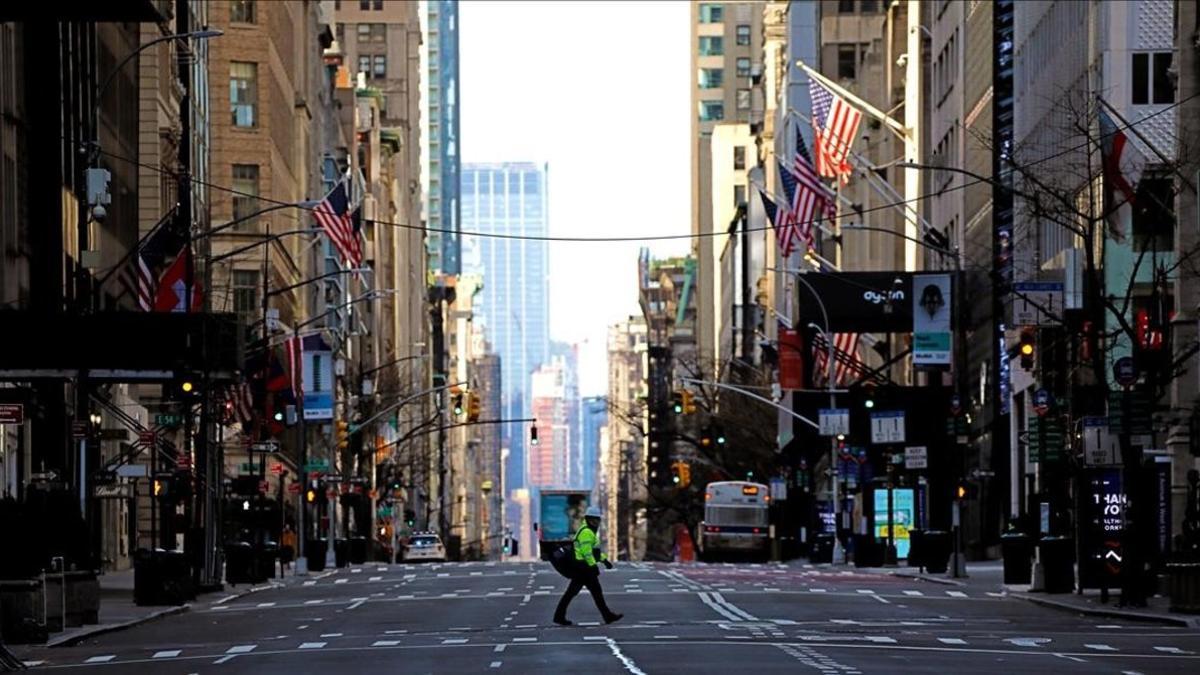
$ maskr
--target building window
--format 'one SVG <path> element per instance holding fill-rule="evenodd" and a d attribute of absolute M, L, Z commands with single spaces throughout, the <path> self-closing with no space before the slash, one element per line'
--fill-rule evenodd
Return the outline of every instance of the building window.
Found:
<path fill-rule="evenodd" d="M 361 23 L 357 25 L 357 39 L 359 43 L 370 41 L 370 30 L 371 24 Z"/>
<path fill-rule="evenodd" d="M 699 87 L 702 89 L 709 89 L 720 88 L 723 83 L 723 69 L 717 68 L 702 68 L 699 72 Z"/>
<path fill-rule="evenodd" d="M 738 89 L 736 93 L 736 102 L 738 110 L 749 110 L 751 106 L 751 94 L 749 89 Z"/>
<path fill-rule="evenodd" d="M 242 164 L 233 164 L 232 169 L 233 211 L 232 216 L 235 221 L 248 217 L 258 209 L 259 183 L 259 169 L 258 165 Z M 233 227 L 234 231 L 246 231 L 256 229 L 256 222 L 253 218 Z"/>
<path fill-rule="evenodd" d="M 749 77 L 751 74 L 751 59 L 744 57 L 739 57 L 736 61 L 736 73 L 738 77 Z"/>
<path fill-rule="evenodd" d="M 723 55 L 723 38 L 720 36 L 699 36 L 699 52 L 700 56 L 719 56 Z"/>
<path fill-rule="evenodd" d="M 358 58 L 358 67 L 357 72 L 369 74 L 371 70 L 371 57 L 368 55 L 360 55 Z"/>
<path fill-rule="evenodd" d="M 735 208 L 740 208 L 746 201 L 746 186 L 742 185 L 734 185 L 734 204 Z"/>
<path fill-rule="evenodd" d="M 360 7 L 360 11 L 370 11 L 370 0 L 360 0 L 359 5 Z"/>
<path fill-rule="evenodd" d="M 373 58 L 373 67 L 372 74 L 375 79 L 382 79 L 386 78 L 387 70 L 386 59 L 386 55 L 375 55 Z"/>
<path fill-rule="evenodd" d="M 255 4 L 254 0 L 232 0 L 230 7 L 230 23 L 255 23 Z"/>
<path fill-rule="evenodd" d="M 1163 174 L 1148 174 L 1141 178 L 1136 188 L 1132 222 L 1132 230 L 1135 250 L 1161 251 L 1173 251 L 1175 223 L 1173 183 L 1172 176 Z"/>
<path fill-rule="evenodd" d="M 370 25 L 370 38 L 372 42 L 382 43 L 386 42 L 386 32 L 387 26 L 383 23 L 374 23 Z"/>
<path fill-rule="evenodd" d="M 722 101 L 701 101 L 699 104 L 700 107 L 699 112 L 700 121 L 719 121 L 724 119 L 724 109 Z"/>
<path fill-rule="evenodd" d="M 736 28 L 736 44 L 742 46 L 746 46 L 751 44 L 751 26 L 747 25 L 738 25 Z"/>
<path fill-rule="evenodd" d="M 852 43 L 839 44 L 837 50 L 837 74 L 839 79 L 855 79 L 857 71 L 858 57 L 858 48 L 856 44 Z"/>
<path fill-rule="evenodd" d="M 255 321 L 262 311 L 260 306 L 259 297 L 261 284 L 259 272 L 254 270 L 234 270 L 232 274 L 233 306 L 233 311 L 238 314 L 243 323 L 250 323 Z"/>
<path fill-rule="evenodd" d="M 839 0 L 838 5 L 838 12 L 844 14 L 849 13 L 853 13 L 855 9 L 855 5 L 854 0 Z"/>
<path fill-rule="evenodd" d="M 745 165 L 746 150 L 745 146 L 735 146 L 733 149 L 733 166 L 735 170 L 745 170 Z"/>
<path fill-rule="evenodd" d="M 859 0 L 859 12 L 863 14 L 875 13 L 877 10 L 877 5 L 876 0 Z"/>
<path fill-rule="evenodd" d="M 700 23 L 719 23 L 723 22 L 723 8 L 721 4 L 703 3 L 699 7 Z"/>
<path fill-rule="evenodd" d="M 1159 52 L 1155 53 L 1132 53 L 1132 103 L 1136 105 L 1173 103 L 1175 99 L 1175 88 L 1169 73 L 1173 56 L 1171 52 Z"/>
<path fill-rule="evenodd" d="M 383 0 L 374 0 L 374 9 L 380 12 L 383 8 Z"/>
<path fill-rule="evenodd" d="M 256 127 L 257 117 L 256 113 L 257 103 L 257 67 L 255 63 L 236 62 L 231 62 L 230 79 L 230 97 L 232 113 L 232 125 L 239 127 Z"/>

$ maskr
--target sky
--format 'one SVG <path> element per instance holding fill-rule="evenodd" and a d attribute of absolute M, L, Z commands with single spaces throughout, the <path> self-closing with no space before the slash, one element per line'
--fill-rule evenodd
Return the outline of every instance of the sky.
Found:
<path fill-rule="evenodd" d="M 460 131 L 463 162 L 530 161 L 549 164 L 549 231 L 552 236 L 608 236 L 687 235 L 690 231 L 689 79 L 689 10 L 687 2 L 579 2 L 466 0 L 460 3 Z M 687 253 L 687 239 L 662 242 L 550 243 L 550 318 L 552 339 L 580 345 L 580 395 L 602 395 L 607 391 L 606 344 L 608 326 L 640 311 L 637 302 L 637 253 L 646 244 L 657 257 Z"/>

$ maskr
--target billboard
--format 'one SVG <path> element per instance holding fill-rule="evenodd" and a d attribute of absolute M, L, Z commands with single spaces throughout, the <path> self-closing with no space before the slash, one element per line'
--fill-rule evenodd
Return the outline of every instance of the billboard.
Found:
<path fill-rule="evenodd" d="M 892 488 L 892 514 L 893 536 L 897 558 L 904 559 L 908 557 L 910 546 L 910 530 L 914 528 L 916 514 L 913 488 Z M 875 489 L 874 494 L 874 521 L 876 536 L 881 543 L 886 543 L 888 532 L 888 489 Z"/>
<path fill-rule="evenodd" d="M 913 364 L 920 366 L 949 366 L 951 362 L 951 328 L 952 294 L 950 275 L 946 274 L 914 275 L 913 282 L 912 313 L 913 321 Z"/>
<path fill-rule="evenodd" d="M 308 420 L 332 420 L 334 415 L 334 401 L 333 354 L 327 343 L 318 335 L 303 338 L 303 419 Z"/>

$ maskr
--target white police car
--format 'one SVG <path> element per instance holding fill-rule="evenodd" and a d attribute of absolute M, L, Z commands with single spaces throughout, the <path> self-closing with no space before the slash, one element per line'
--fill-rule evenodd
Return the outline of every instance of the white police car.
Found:
<path fill-rule="evenodd" d="M 438 534 L 434 532 L 423 531 L 413 533 L 401 548 L 402 562 L 444 562 L 446 558 L 445 548 Z"/>

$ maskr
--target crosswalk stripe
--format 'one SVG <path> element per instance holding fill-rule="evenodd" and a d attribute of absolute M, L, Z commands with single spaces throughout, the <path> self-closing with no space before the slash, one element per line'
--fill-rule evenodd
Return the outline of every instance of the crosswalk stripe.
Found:
<path fill-rule="evenodd" d="M 903 593 L 910 596 L 924 596 L 923 592 L 916 590 L 904 590 Z"/>
<path fill-rule="evenodd" d="M 325 647 L 327 643 L 325 642 L 303 642 L 299 647 L 299 649 L 319 649 Z"/>
<path fill-rule="evenodd" d="M 155 652 L 152 657 L 156 659 L 163 658 L 173 658 L 178 656 L 182 651 L 177 649 L 175 650 L 166 650 Z"/>
<path fill-rule="evenodd" d="M 229 648 L 225 653 L 228 654 L 239 654 L 248 653 L 254 650 L 257 645 L 237 645 Z"/>
<path fill-rule="evenodd" d="M 963 645 L 968 643 L 965 640 L 958 638 L 938 638 L 939 641 L 945 644 Z"/>
<path fill-rule="evenodd" d="M 115 655 L 100 655 L 91 657 L 85 660 L 84 663 L 106 663 L 115 659 Z"/>
<path fill-rule="evenodd" d="M 1099 651 L 1117 651 L 1115 648 L 1106 644 L 1085 644 L 1084 646 L 1087 648 Z"/>
<path fill-rule="evenodd" d="M 401 641 L 395 640 L 379 640 L 372 643 L 372 647 L 390 647 L 399 645 Z"/>
<path fill-rule="evenodd" d="M 947 595 L 954 597 L 963 598 L 967 597 L 967 594 L 961 591 L 946 591 Z"/>

